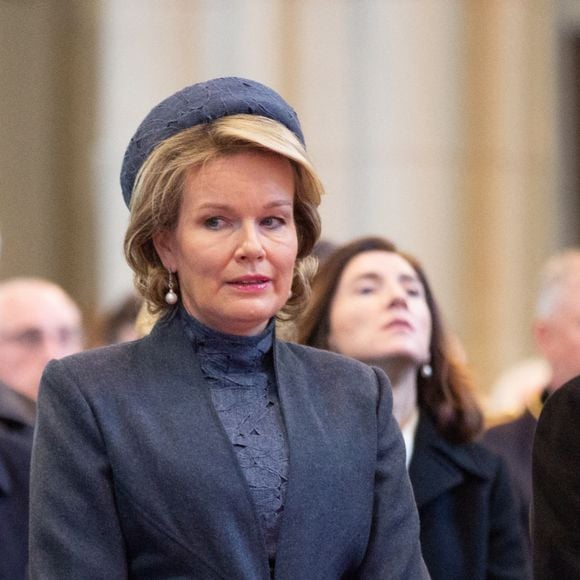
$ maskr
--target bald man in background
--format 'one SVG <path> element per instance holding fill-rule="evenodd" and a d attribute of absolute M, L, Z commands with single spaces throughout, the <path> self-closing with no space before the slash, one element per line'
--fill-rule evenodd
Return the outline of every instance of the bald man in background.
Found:
<path fill-rule="evenodd" d="M 41 376 L 47 361 L 80 351 L 82 347 L 81 315 L 78 307 L 62 288 L 46 280 L 34 278 L 13 278 L 0 283 L 0 579 L 25 580 L 28 555 L 28 505 L 30 460 L 36 404 Z"/>
<path fill-rule="evenodd" d="M 17 394 L 22 404 L 27 407 L 30 413 L 34 412 L 42 372 L 48 361 L 79 352 L 82 348 L 81 314 L 77 305 L 61 287 L 49 281 L 36 278 L 13 278 L 0 283 L 0 380 Z"/>

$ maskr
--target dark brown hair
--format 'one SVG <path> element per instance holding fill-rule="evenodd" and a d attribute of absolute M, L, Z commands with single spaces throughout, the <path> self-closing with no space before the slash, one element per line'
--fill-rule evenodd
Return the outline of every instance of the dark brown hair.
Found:
<path fill-rule="evenodd" d="M 440 312 L 422 266 L 413 256 L 402 252 L 390 241 L 380 237 L 363 237 L 340 247 L 326 259 L 312 283 L 312 297 L 298 324 L 298 342 L 323 349 L 329 350 L 330 312 L 334 297 L 343 272 L 351 260 L 359 254 L 371 251 L 383 251 L 398 254 L 413 267 L 425 290 L 425 298 L 432 317 L 432 328 L 430 350 L 430 364 L 433 370 L 432 377 L 423 377 L 419 372 L 417 379 L 419 407 L 433 419 L 439 433 L 446 439 L 455 443 L 469 442 L 477 437 L 483 427 L 483 418 L 473 393 L 473 383 L 465 365 L 454 351 L 454 346 L 445 330 Z"/>

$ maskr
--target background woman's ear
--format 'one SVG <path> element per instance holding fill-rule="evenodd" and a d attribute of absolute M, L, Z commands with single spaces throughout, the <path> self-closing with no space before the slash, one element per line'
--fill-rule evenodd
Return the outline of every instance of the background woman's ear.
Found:
<path fill-rule="evenodd" d="M 174 273 L 177 269 L 174 248 L 174 237 L 172 232 L 164 230 L 165 231 L 156 232 L 153 236 L 153 242 L 155 249 L 161 260 L 165 268 Z"/>

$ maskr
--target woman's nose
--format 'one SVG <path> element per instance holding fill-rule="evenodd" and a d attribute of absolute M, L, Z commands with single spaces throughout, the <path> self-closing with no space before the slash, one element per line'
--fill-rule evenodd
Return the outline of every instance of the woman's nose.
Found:
<path fill-rule="evenodd" d="M 259 234 L 254 226 L 246 226 L 241 229 L 239 242 L 235 253 L 236 260 L 260 260 L 264 258 L 265 252 Z"/>
<path fill-rule="evenodd" d="M 386 302 L 389 307 L 407 307 L 407 296 L 405 290 L 400 285 L 394 284 L 389 286 L 386 291 Z"/>

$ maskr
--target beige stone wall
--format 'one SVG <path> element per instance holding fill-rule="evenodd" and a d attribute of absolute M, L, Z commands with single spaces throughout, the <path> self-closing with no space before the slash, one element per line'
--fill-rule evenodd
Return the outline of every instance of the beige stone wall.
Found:
<path fill-rule="evenodd" d="M 91 170 L 92 148 L 95 132 L 96 15 L 92 2 L 58 0 L 2 0 L 0 4 L 1 87 L 0 100 L 0 231 L 3 241 L 0 276 L 30 275 L 47 277 L 64 285 L 82 305 L 88 318 L 98 298 L 95 289 L 95 256 L 99 248 L 95 243 L 94 214 L 93 210 L 95 191 Z"/>

